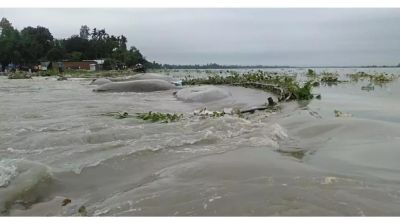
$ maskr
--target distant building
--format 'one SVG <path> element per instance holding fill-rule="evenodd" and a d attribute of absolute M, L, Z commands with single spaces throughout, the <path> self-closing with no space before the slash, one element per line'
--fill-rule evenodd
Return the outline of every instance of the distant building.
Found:
<path fill-rule="evenodd" d="M 48 61 L 43 61 L 45 62 L 40 62 L 39 70 L 44 71 L 46 71 L 52 68 L 52 62 Z"/>
<path fill-rule="evenodd" d="M 65 61 L 63 62 L 65 70 L 66 69 L 78 69 L 94 71 L 102 70 L 103 66 L 104 60 L 85 60 L 81 61 Z"/>

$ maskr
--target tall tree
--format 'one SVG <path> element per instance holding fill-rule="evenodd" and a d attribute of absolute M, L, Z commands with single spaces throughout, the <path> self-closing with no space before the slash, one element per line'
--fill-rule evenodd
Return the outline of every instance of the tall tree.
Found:
<path fill-rule="evenodd" d="M 84 25 L 81 26 L 79 35 L 74 35 L 66 39 L 55 39 L 47 28 L 39 26 L 35 27 L 26 27 L 20 32 L 12 26 L 12 24 L 5 18 L 0 19 L 0 63 L 6 65 L 9 63 L 15 63 L 28 65 L 32 65 L 42 60 L 47 60 L 56 61 L 64 59 L 76 60 L 93 59 L 107 59 L 110 65 L 110 70 L 116 66 L 122 67 L 122 65 L 133 66 L 139 63 L 152 66 L 157 63 L 149 63 L 143 56 L 137 48 L 132 47 L 127 51 L 127 38 L 123 35 L 118 36 L 110 35 L 103 29 L 94 28 L 91 33 L 88 26 Z"/>
<path fill-rule="evenodd" d="M 80 33 L 79 37 L 83 39 L 88 40 L 88 39 L 90 35 L 90 30 L 88 26 L 86 25 L 82 25 L 80 29 Z"/>
<path fill-rule="evenodd" d="M 136 47 L 131 47 L 129 51 L 127 53 L 125 64 L 129 67 L 131 67 L 139 63 L 145 65 L 143 64 L 148 64 L 145 62 L 147 62 L 146 60 L 140 52 Z"/>
<path fill-rule="evenodd" d="M 54 47 L 48 51 L 47 54 L 47 59 L 50 61 L 57 61 L 62 60 L 65 56 L 64 57 L 64 52 L 62 48 L 56 47 Z"/>
<path fill-rule="evenodd" d="M 6 65 L 10 63 L 16 63 L 20 62 L 21 57 L 21 53 L 19 51 L 20 46 L 19 41 L 20 43 L 20 37 L 19 33 L 6 18 L 2 18 L 0 22 L 0 27 L 1 31 L 0 36 L 0 63 L 4 65 Z"/>
<path fill-rule="evenodd" d="M 21 31 L 21 35 L 22 51 L 23 59 L 25 63 L 36 63 L 40 60 L 45 59 L 48 51 L 53 47 L 53 37 L 49 30 L 45 27 L 37 26 L 36 28 L 30 27 L 25 28 Z"/>
<path fill-rule="evenodd" d="M 69 53 L 76 52 L 80 52 L 83 59 L 87 59 L 89 57 L 88 52 L 89 52 L 91 47 L 89 41 L 90 40 L 83 39 L 76 35 L 74 35 L 69 38 L 65 40 L 64 39 L 64 44 L 66 52 Z"/>

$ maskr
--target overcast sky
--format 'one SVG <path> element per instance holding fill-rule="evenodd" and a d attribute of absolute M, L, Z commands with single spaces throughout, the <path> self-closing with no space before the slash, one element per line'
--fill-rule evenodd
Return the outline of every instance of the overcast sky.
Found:
<path fill-rule="evenodd" d="M 27 26 L 35 26 L 39 25 L 49 28 L 55 38 L 65 38 L 78 33 L 80 26 L 85 24 L 92 28 L 105 28 L 108 34 L 125 35 L 128 39 L 128 45 L 135 46 L 145 55 L 148 60 L 172 64 L 203 64 L 213 62 L 221 64 L 236 64 L 247 65 L 251 64 L 274 65 L 373 65 L 394 65 L 400 63 L 400 9 L 0 9 L 0 17 L 6 17 L 19 30 Z"/>

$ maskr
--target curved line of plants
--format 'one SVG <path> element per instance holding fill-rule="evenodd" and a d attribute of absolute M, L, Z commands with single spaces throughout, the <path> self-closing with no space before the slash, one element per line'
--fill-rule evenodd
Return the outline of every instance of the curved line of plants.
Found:
<path fill-rule="evenodd" d="M 278 96 L 278 101 L 305 100 L 311 100 L 314 96 L 311 92 L 314 81 L 312 80 L 308 81 L 302 85 L 296 81 L 295 77 L 287 75 L 279 75 L 276 73 L 272 73 L 261 71 L 255 72 L 249 72 L 245 74 L 241 75 L 235 72 L 231 72 L 231 75 L 225 76 L 219 75 L 217 74 L 211 75 L 206 78 L 191 78 L 185 77 L 181 85 L 203 85 L 207 84 L 212 85 L 226 85 L 239 86 L 251 88 L 258 89 L 270 92 Z"/>

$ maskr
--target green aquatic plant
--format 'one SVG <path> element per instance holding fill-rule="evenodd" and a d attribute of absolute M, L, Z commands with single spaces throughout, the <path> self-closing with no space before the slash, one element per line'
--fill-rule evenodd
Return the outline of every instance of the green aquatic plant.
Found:
<path fill-rule="evenodd" d="M 399 77 L 392 74 L 391 75 L 384 73 L 374 74 L 370 74 L 363 72 L 359 72 L 355 73 L 346 75 L 351 79 L 351 81 L 359 82 L 358 81 L 368 80 L 373 83 L 378 84 L 386 83 L 394 81 L 394 80 Z"/>
<path fill-rule="evenodd" d="M 370 91 L 374 90 L 374 87 L 372 83 L 370 83 L 366 86 L 362 86 L 361 89 L 362 90 L 366 91 Z"/>
<path fill-rule="evenodd" d="M 226 114 L 224 112 L 214 111 L 212 115 L 212 117 L 216 118 L 224 116 Z"/>
<path fill-rule="evenodd" d="M 350 74 L 347 74 L 347 76 L 352 80 L 350 81 L 354 81 L 356 82 L 360 80 L 363 80 L 368 78 L 369 80 L 371 77 L 371 75 L 361 71 L 359 72 L 354 73 Z"/>
<path fill-rule="evenodd" d="M 174 114 L 166 113 L 155 112 L 149 111 L 151 112 L 143 113 L 136 113 L 136 118 L 138 118 L 147 121 L 156 122 L 167 123 L 179 121 L 182 117 L 183 119 L 183 114 L 179 114 L 173 113 Z"/>
<path fill-rule="evenodd" d="M 187 77 L 183 80 L 182 85 L 230 85 L 239 86 L 263 90 L 271 92 L 278 95 L 278 101 L 301 100 L 308 100 L 313 98 L 311 91 L 314 84 L 313 80 L 308 81 L 302 86 L 297 82 L 295 77 L 285 74 L 278 75 L 277 73 L 266 72 L 262 71 L 258 71 L 254 72 L 249 72 L 242 75 L 238 73 L 232 73 L 227 76 L 215 75 L 211 75 L 206 78 L 191 78 Z"/>
<path fill-rule="evenodd" d="M 307 152 L 308 151 L 300 148 L 295 149 L 297 150 L 285 150 L 279 149 L 275 151 L 281 154 L 286 156 L 290 156 L 295 158 L 299 160 L 301 160 L 306 156 Z"/>
<path fill-rule="evenodd" d="M 87 216 L 88 214 L 88 213 L 85 206 L 81 205 L 83 206 L 79 207 L 78 212 L 81 216 Z"/>
<path fill-rule="evenodd" d="M 115 118 L 115 119 L 136 118 L 146 121 L 155 122 L 167 123 L 174 122 L 178 121 L 183 118 L 183 114 L 173 113 L 168 113 L 154 112 L 150 111 L 148 112 L 140 113 L 136 113 L 136 115 L 131 115 L 126 112 L 111 112 L 100 115 L 107 116 L 111 116 Z M 224 111 L 209 111 L 205 108 L 204 108 L 196 112 L 195 110 L 194 116 L 195 115 L 206 117 L 218 118 L 223 116 L 227 113 Z M 237 112 L 240 113 L 240 110 Z M 231 114 L 234 115 L 234 113 Z"/>
<path fill-rule="evenodd" d="M 133 116 L 128 114 L 128 112 L 110 112 L 108 113 L 102 114 L 100 115 L 107 116 L 111 116 L 115 118 L 115 119 L 119 119 L 130 118 L 135 117 Z"/>
<path fill-rule="evenodd" d="M 306 76 L 310 78 L 316 78 L 317 76 L 316 72 L 312 69 L 308 69 L 307 72 Z"/>
<path fill-rule="evenodd" d="M 320 86 L 320 82 L 313 80 L 312 81 L 312 85 L 313 87 L 317 87 Z"/>
<path fill-rule="evenodd" d="M 131 115 L 127 112 L 112 112 L 101 114 L 103 116 L 110 116 L 115 118 L 116 119 L 134 118 L 138 118 L 146 121 L 167 123 L 172 122 L 174 122 L 180 120 L 183 116 L 183 114 L 175 114 L 155 112 L 149 111 L 151 112 L 140 113 L 136 113 L 136 115 Z"/>
<path fill-rule="evenodd" d="M 339 75 L 338 73 L 326 72 L 322 72 L 320 75 L 320 82 L 329 86 L 333 85 L 337 85 L 338 83 L 347 82 L 339 79 Z"/>
<path fill-rule="evenodd" d="M 293 93 L 296 97 L 296 99 L 301 100 L 309 100 L 313 98 L 313 94 L 311 94 L 312 84 L 312 82 L 310 81 L 308 81 L 301 87 L 297 85 L 293 91 Z"/>
<path fill-rule="evenodd" d="M 373 75 L 371 78 L 373 82 L 377 83 L 381 83 L 392 82 L 395 78 L 395 76 L 393 75 L 383 74 L 379 74 L 377 75 Z"/>
<path fill-rule="evenodd" d="M 339 111 L 340 110 L 334 110 L 335 117 L 352 117 L 352 114 Z"/>
<path fill-rule="evenodd" d="M 327 83 L 338 82 L 339 80 L 340 79 L 336 76 L 327 75 L 322 77 L 321 78 L 321 82 Z"/>

